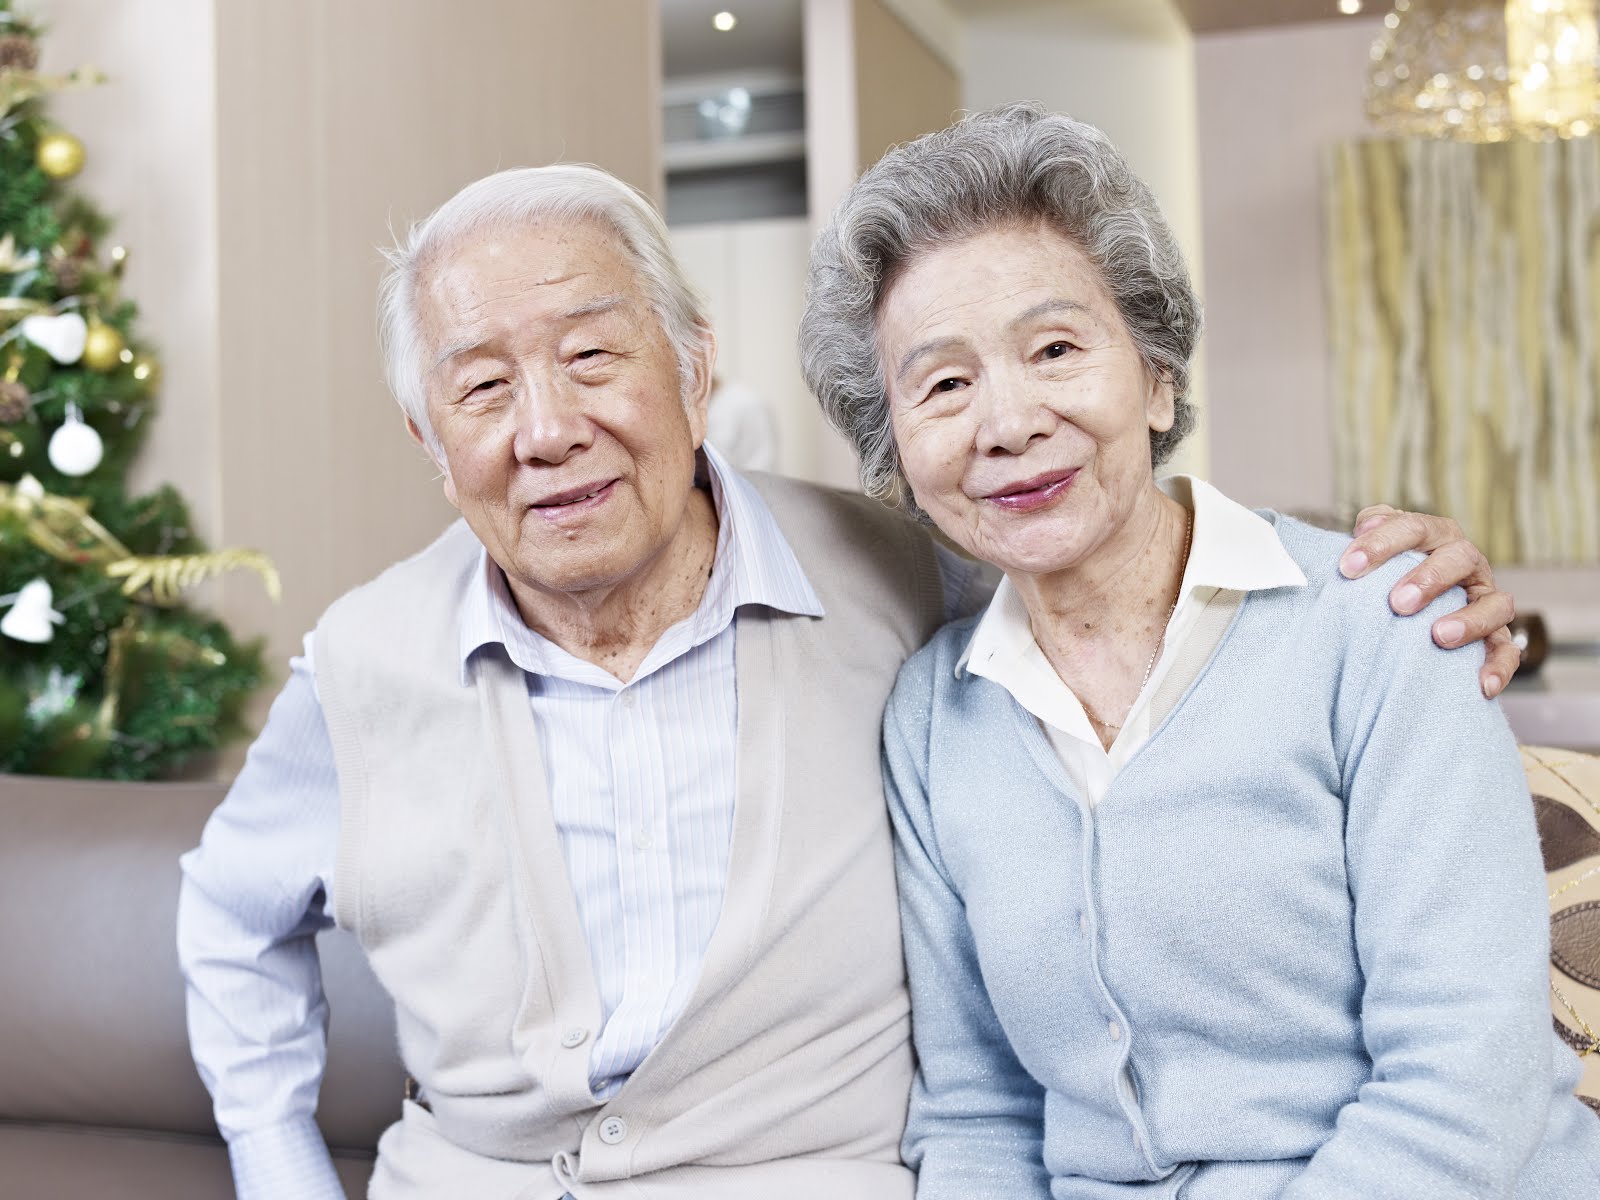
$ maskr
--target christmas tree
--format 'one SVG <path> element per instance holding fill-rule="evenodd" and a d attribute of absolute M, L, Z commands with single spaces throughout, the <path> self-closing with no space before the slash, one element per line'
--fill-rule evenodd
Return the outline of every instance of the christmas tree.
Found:
<path fill-rule="evenodd" d="M 240 645 L 222 624 L 182 604 L 183 592 L 207 577 L 241 566 L 257 570 L 275 593 L 277 580 L 267 560 L 247 550 L 209 554 L 194 535 L 185 503 L 170 486 L 140 497 L 129 494 L 125 477 L 152 416 L 159 370 L 152 351 L 137 338 L 135 305 L 119 293 L 125 250 L 106 246 L 110 223 L 67 184 L 82 167 L 86 151 L 70 133 L 51 126 L 45 111 L 49 92 L 99 81 L 88 71 L 50 77 L 37 71 L 39 28 L 7 0 L 0 0 L 0 771 L 142 780 L 167 773 L 240 732 L 239 708 L 262 678 L 259 644 Z"/>

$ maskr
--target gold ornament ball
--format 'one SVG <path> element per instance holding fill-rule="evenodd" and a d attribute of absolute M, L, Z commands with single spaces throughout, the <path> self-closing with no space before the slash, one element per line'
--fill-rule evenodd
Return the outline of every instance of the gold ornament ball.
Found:
<path fill-rule="evenodd" d="M 37 146 L 36 161 L 41 170 L 52 179 L 63 180 L 71 177 L 81 170 L 86 160 L 86 152 L 82 143 L 73 135 L 59 131 L 50 133 L 41 138 Z"/>
<path fill-rule="evenodd" d="M 89 369 L 100 372 L 110 371 L 120 366 L 124 343 L 121 334 L 112 326 L 96 321 L 90 324 L 87 331 L 82 360 Z"/>

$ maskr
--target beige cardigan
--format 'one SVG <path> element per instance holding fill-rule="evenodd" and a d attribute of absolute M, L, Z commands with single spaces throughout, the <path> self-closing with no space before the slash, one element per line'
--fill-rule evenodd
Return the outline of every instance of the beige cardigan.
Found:
<path fill-rule="evenodd" d="M 824 618 L 795 617 L 752 606 L 737 614 L 738 784 L 726 898 L 696 989 L 683 1014 L 613 1099 L 599 1105 L 588 1090 L 588 1051 L 602 1011 L 545 789 L 545 773 L 522 674 L 497 647 L 479 652 L 463 685 L 456 615 L 480 545 L 459 521 L 431 547 L 334 604 L 316 631 L 318 686 L 338 765 L 342 813 L 334 913 L 339 924 L 356 932 L 396 1005 L 401 1053 L 432 1111 L 411 1102 L 383 1139 L 371 1196 L 608 1200 L 619 1198 L 910 1200 L 914 1182 L 897 1158 L 912 1068 L 890 835 L 880 786 L 879 718 L 900 664 L 941 622 L 943 607 L 937 562 L 926 534 L 871 501 L 789 481 L 755 479 L 826 609 Z"/>

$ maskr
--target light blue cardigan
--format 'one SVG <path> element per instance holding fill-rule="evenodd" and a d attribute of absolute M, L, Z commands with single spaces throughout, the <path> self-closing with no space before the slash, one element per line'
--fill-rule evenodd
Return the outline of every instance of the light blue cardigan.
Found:
<path fill-rule="evenodd" d="M 1497 707 L 1478 694 L 1480 655 L 1435 649 L 1426 624 L 1460 600 L 1457 592 L 1416 621 L 1392 620 L 1383 596 L 1409 561 L 1351 583 L 1336 574 L 1344 539 L 1278 516 L 1277 532 L 1310 586 L 1250 593 L 1209 665 L 1092 812 L 1078 797 L 1035 719 L 990 680 L 954 671 L 974 621 L 951 624 L 904 667 L 886 715 L 885 751 L 919 1064 L 903 1154 L 920 1171 L 919 1200 L 1115 1200 L 1171 1196 L 1189 1200 L 1593 1200 L 1600 1195 L 1600 1121 L 1572 1096 L 1579 1063 L 1553 1033 L 1547 995 L 1548 907 L 1531 806 L 1512 737 Z"/>

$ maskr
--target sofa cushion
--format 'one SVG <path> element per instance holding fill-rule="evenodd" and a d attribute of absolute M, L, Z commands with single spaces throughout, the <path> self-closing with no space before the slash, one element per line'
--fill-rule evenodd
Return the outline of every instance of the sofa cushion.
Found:
<path fill-rule="evenodd" d="M 158 1135 L 69 1127 L 43 1127 L 0 1123 L 0 1200 L 85 1200 L 92 1197 L 161 1200 L 231 1200 L 234 1194 L 226 1151 L 220 1139 L 178 1135 Z M 372 1157 L 345 1154 L 335 1158 L 335 1165 L 348 1197 L 364 1197 L 372 1168 Z"/>
<path fill-rule="evenodd" d="M 197 844 L 203 824 L 224 791 L 223 785 L 192 783 L 141 784 L 0 776 L 0 947 L 0 1120 L 70 1124 L 215 1136 L 210 1100 L 196 1073 L 188 1048 L 183 987 L 174 946 L 179 855 Z M 371 1150 L 383 1128 L 398 1117 L 404 1081 L 395 1046 L 392 1008 L 351 937 L 333 932 L 321 938 L 331 1014 L 328 1070 L 318 1114 L 332 1145 Z"/>

